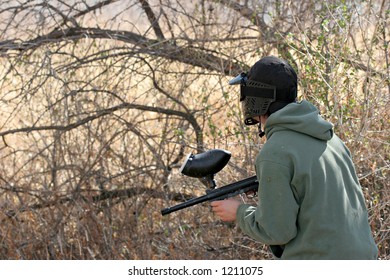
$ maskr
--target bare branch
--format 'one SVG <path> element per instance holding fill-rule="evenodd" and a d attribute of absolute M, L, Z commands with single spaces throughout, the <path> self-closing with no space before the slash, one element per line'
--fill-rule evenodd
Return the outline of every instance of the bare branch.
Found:
<path fill-rule="evenodd" d="M 246 18 L 251 22 L 252 22 L 257 26 L 258 26 L 261 31 L 261 32 L 265 32 L 269 30 L 270 28 L 265 22 L 263 18 L 259 14 L 259 12 L 252 9 L 248 7 L 248 4 L 246 0 L 245 6 L 237 2 L 239 1 L 229 0 L 214 0 L 214 2 L 219 3 L 228 7 L 231 8 L 239 13 L 242 17 Z"/>
<path fill-rule="evenodd" d="M 164 35 L 161 28 L 160 27 L 158 22 L 158 18 L 156 17 L 147 0 L 139 0 L 147 16 L 156 35 L 158 39 L 163 40 L 165 39 Z"/>
<path fill-rule="evenodd" d="M 46 35 L 24 42 L 19 42 L 16 40 L 9 40 L 0 42 L 0 54 L 4 55 L 9 51 L 17 51 L 22 52 L 30 50 L 34 50 L 44 45 L 70 40 L 74 41 L 86 38 L 103 39 L 112 39 L 132 44 L 141 51 L 149 55 L 162 57 L 210 70 L 226 74 L 236 73 L 242 71 L 242 66 L 229 60 L 204 52 L 197 50 L 192 47 L 181 47 L 169 41 L 163 41 L 153 40 L 129 31 L 119 31 L 95 28 L 88 28 L 75 27 L 66 29 L 53 31 Z"/>
<path fill-rule="evenodd" d="M 198 134 L 201 130 L 200 127 L 195 118 L 192 114 L 185 112 L 169 109 L 159 107 L 155 107 L 130 103 L 122 103 L 122 104 L 109 108 L 99 111 L 94 115 L 89 116 L 74 123 L 65 126 L 63 125 L 51 125 L 34 127 L 30 127 L 8 130 L 9 131 L 0 132 L 0 138 L 10 134 L 21 133 L 29 133 L 35 131 L 53 130 L 62 131 L 68 131 L 76 128 L 89 122 L 104 116 L 111 114 L 116 111 L 124 109 L 134 109 L 159 113 L 169 115 L 175 115 L 187 120 L 193 127 Z M 198 143 L 202 143 L 202 139 L 198 139 Z"/>

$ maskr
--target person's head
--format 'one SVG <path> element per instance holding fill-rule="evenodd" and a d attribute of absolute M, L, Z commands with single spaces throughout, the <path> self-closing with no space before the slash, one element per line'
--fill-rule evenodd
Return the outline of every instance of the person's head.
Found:
<path fill-rule="evenodd" d="M 281 109 L 289 103 L 295 102 L 297 95 L 297 75 L 293 68 L 284 60 L 273 56 L 267 56 L 256 62 L 250 69 L 248 73 L 242 73 L 238 76 L 229 82 L 229 84 L 240 84 L 241 95 L 240 99 L 246 125 L 253 125 L 259 123 L 260 116 L 267 117 L 273 113 Z"/>

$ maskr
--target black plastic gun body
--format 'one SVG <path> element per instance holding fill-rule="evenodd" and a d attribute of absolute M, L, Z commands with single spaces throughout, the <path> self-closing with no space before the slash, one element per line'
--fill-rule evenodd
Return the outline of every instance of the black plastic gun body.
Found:
<path fill-rule="evenodd" d="M 208 201 L 221 200 L 241 194 L 248 193 L 256 193 L 258 189 L 258 183 L 256 175 L 245 179 L 217 188 L 214 179 L 214 174 L 220 171 L 226 165 L 230 158 L 230 152 L 223 150 L 214 149 L 194 156 L 195 155 L 190 154 L 182 166 L 180 170 L 182 174 L 192 177 L 196 177 L 200 179 L 202 183 L 209 188 L 205 195 L 191 199 L 177 205 L 163 209 L 161 212 L 162 215 L 166 215 L 176 211 Z"/>

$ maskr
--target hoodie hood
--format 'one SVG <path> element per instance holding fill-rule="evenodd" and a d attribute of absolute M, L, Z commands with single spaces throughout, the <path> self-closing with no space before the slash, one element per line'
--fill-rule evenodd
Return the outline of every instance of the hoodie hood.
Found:
<path fill-rule="evenodd" d="M 317 108 L 306 100 L 298 103 L 290 103 L 282 109 L 270 115 L 265 125 L 265 132 L 268 140 L 270 139 L 275 132 L 283 130 L 290 130 L 305 134 L 318 139 L 326 141 L 330 140 L 333 135 L 333 126 L 330 122 L 326 121 L 320 116 Z"/>

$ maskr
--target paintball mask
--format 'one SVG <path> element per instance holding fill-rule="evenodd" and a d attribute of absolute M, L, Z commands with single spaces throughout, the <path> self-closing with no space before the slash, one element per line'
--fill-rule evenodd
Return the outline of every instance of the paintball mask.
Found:
<path fill-rule="evenodd" d="M 236 77 L 229 81 L 229 85 L 240 85 L 240 100 L 244 117 L 244 121 L 246 125 L 253 125 L 259 123 L 251 117 L 263 115 L 267 113 L 269 108 L 270 104 L 276 100 L 276 87 L 274 86 L 251 80 L 248 80 L 246 73 L 241 73 Z"/>
<path fill-rule="evenodd" d="M 240 85 L 240 100 L 242 109 L 244 116 L 244 123 L 247 125 L 253 125 L 259 123 L 253 117 L 267 114 L 270 115 L 290 103 L 295 101 L 297 94 L 297 76 L 293 68 L 285 61 L 273 56 L 269 56 L 261 59 L 252 66 L 248 74 L 246 73 L 241 73 L 236 77 L 229 81 L 229 85 Z"/>

